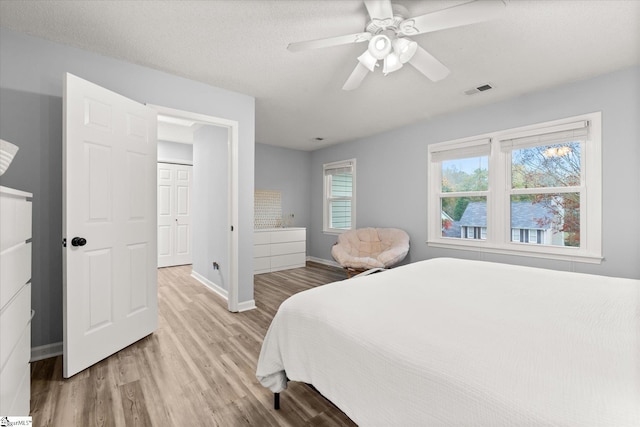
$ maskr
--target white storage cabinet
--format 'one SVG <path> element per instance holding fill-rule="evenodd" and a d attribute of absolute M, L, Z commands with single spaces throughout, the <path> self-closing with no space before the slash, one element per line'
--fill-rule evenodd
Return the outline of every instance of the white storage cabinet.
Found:
<path fill-rule="evenodd" d="M 304 267 L 306 263 L 306 228 L 274 228 L 272 229 L 256 229 L 254 232 L 254 274 L 270 272 L 295 268 Z"/>
<path fill-rule="evenodd" d="M 28 416 L 30 411 L 30 370 L 31 336 L 31 281 L 32 194 L 0 186 L 0 416 Z"/>

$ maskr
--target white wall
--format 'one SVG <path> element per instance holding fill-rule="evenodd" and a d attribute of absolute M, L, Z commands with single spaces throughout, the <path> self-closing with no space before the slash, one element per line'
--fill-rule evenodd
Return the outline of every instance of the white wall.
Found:
<path fill-rule="evenodd" d="M 195 132 L 193 149 L 194 154 L 192 213 L 193 227 L 192 231 L 193 241 L 193 271 L 228 292 L 229 288 L 228 225 L 228 206 L 227 202 L 229 194 L 228 167 L 228 129 L 214 126 L 204 126 Z M 214 270 L 212 265 L 215 260 L 220 266 L 220 270 Z"/>
<path fill-rule="evenodd" d="M 0 28 L 0 124 L 0 137 L 18 145 L 21 150 L 7 173 L 0 178 L 1 185 L 19 188 L 34 193 L 34 231 L 32 305 L 37 312 L 32 324 L 32 346 L 38 346 L 61 342 L 62 338 L 61 215 L 62 98 L 64 73 L 69 72 L 140 102 L 239 121 L 239 222 L 236 226 L 239 243 L 239 302 L 251 301 L 253 297 L 253 220 L 255 105 L 254 98 L 144 67 L 43 40 Z"/>
<path fill-rule="evenodd" d="M 169 141 L 158 140 L 157 148 L 158 150 L 157 156 L 159 161 L 165 161 L 169 160 L 178 161 L 193 162 L 193 144 L 180 143 Z"/>
<path fill-rule="evenodd" d="M 348 143 L 311 152 L 311 199 L 310 256 L 331 260 L 330 249 L 336 238 L 322 233 L 322 163 L 357 158 L 357 226 L 398 227 L 407 230 L 411 238 L 411 249 L 407 262 L 445 256 L 485 260 L 640 279 L 640 184 L 640 67 L 634 67 L 584 81 L 575 82 L 491 105 L 435 118 L 428 121 Z M 427 236 L 426 216 L 427 208 L 426 167 L 427 145 L 434 143 L 563 118 L 602 110 L 603 147 L 603 252 L 605 259 L 600 265 L 548 260 L 426 247 Z"/>

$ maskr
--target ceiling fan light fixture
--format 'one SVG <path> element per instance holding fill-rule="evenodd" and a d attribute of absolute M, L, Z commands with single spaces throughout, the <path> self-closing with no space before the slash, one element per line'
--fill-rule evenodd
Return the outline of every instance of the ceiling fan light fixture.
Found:
<path fill-rule="evenodd" d="M 399 58 L 400 62 L 404 64 L 410 60 L 415 55 L 418 46 L 416 42 L 405 38 L 395 38 L 392 43 L 394 52 Z"/>
<path fill-rule="evenodd" d="M 367 49 L 362 55 L 358 57 L 358 61 L 364 66 L 372 72 L 374 71 L 377 64 L 378 59 L 376 59 Z"/>
<path fill-rule="evenodd" d="M 368 52 L 375 58 L 379 60 L 383 59 L 391 52 L 392 48 L 391 41 L 389 37 L 383 34 L 378 34 L 371 39 L 368 46 Z"/>
<path fill-rule="evenodd" d="M 403 67 L 402 63 L 399 56 L 393 52 L 388 54 L 384 61 L 383 70 L 383 74 L 386 75 L 390 73 L 398 70 Z"/>

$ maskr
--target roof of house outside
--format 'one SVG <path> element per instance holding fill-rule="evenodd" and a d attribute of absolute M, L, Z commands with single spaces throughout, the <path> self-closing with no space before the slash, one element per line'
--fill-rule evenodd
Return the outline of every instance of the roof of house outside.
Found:
<path fill-rule="evenodd" d="M 539 229 L 546 230 L 551 228 L 550 221 L 553 216 L 543 205 L 529 202 L 511 202 L 511 228 L 528 229 Z M 458 224 L 461 226 L 482 227 L 486 227 L 487 222 L 486 217 L 486 202 L 470 202 L 467 206 Z M 539 222 L 542 219 L 546 225 L 541 226 Z"/>

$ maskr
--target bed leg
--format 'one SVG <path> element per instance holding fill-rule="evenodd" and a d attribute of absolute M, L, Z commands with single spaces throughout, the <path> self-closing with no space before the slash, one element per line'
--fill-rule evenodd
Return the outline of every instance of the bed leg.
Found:
<path fill-rule="evenodd" d="M 279 410 L 280 408 L 280 393 L 274 393 L 274 408 L 275 410 Z"/>

